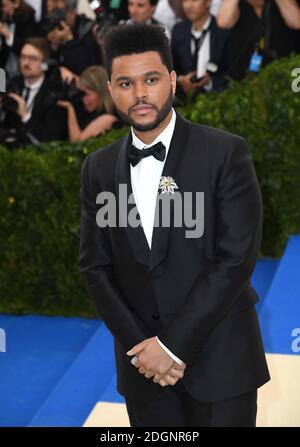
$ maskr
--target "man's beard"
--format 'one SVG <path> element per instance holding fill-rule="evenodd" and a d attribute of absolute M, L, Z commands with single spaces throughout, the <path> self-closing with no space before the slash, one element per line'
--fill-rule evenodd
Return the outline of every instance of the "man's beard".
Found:
<path fill-rule="evenodd" d="M 126 114 L 116 107 L 116 110 L 124 122 L 132 126 L 136 130 L 141 132 L 145 132 L 153 130 L 158 127 L 161 122 L 166 118 L 172 108 L 174 96 L 173 95 L 172 88 L 166 101 L 160 109 L 156 106 L 154 104 L 148 103 L 145 101 L 141 101 L 135 104 L 129 110 L 129 114 Z M 152 106 L 157 112 L 157 117 L 153 122 L 145 124 L 140 124 L 136 122 L 131 118 L 130 114 L 130 110 L 131 110 L 138 105 L 143 105 L 141 104 L 146 104 Z"/>

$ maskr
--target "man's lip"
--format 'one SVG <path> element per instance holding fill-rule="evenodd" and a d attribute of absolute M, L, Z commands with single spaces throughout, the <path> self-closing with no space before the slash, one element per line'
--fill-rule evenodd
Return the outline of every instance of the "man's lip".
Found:
<path fill-rule="evenodd" d="M 131 110 L 133 111 L 136 111 L 153 109 L 153 106 L 147 105 L 139 105 L 135 107 Z"/>

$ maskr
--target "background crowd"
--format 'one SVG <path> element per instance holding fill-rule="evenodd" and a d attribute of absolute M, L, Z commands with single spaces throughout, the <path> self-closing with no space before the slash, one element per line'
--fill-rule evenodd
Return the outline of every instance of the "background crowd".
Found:
<path fill-rule="evenodd" d="M 107 87 L 107 80 L 102 51 L 103 38 L 109 28 L 121 22 L 133 27 L 136 22 L 153 23 L 163 27 L 170 40 L 174 66 L 178 79 L 177 91 L 174 105 L 185 103 L 187 98 L 212 91 L 219 92 L 226 88 L 230 79 L 241 80 L 247 75 L 255 76 L 262 67 L 276 59 L 287 56 L 300 51 L 300 0 L 91 0 L 86 6 L 87 15 L 79 12 L 77 0 L 3 0 L 0 4 L 0 66 L 6 73 L 6 92 L 0 95 L 0 143 L 12 148 L 54 140 L 81 141 L 124 125 L 117 115 Z"/>

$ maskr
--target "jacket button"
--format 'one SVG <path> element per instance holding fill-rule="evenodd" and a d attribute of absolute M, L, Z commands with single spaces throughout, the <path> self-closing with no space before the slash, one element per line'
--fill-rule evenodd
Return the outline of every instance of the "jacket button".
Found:
<path fill-rule="evenodd" d="M 198 352 L 202 350 L 205 346 L 207 342 L 207 339 L 202 339 L 196 350 Z"/>
<path fill-rule="evenodd" d="M 151 273 L 151 277 L 154 279 L 158 278 L 159 277 L 163 274 L 163 269 L 159 267 L 157 268 Z"/>

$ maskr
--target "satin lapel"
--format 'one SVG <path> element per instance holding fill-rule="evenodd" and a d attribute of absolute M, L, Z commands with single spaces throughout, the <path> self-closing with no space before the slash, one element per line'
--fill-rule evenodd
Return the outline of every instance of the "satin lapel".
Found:
<path fill-rule="evenodd" d="M 145 236 L 143 229 L 141 225 L 135 228 L 128 225 L 128 212 L 136 206 L 135 202 L 128 206 L 128 199 L 131 194 L 134 200 L 132 190 L 130 172 L 130 166 L 127 155 L 127 145 L 132 142 L 130 133 L 123 141 L 119 154 L 117 162 L 115 182 L 116 189 L 118 217 L 119 213 L 120 200 L 127 199 L 127 207 L 125 208 L 124 202 L 122 205 L 123 209 L 127 209 L 126 216 L 123 217 L 126 219 L 127 224 L 124 228 L 132 250 L 137 261 L 148 266 L 150 257 L 150 249 Z M 120 197 L 119 185 L 126 185 L 127 189 L 127 194 Z"/>
<path fill-rule="evenodd" d="M 210 50 L 209 61 L 216 62 L 219 60 L 218 49 L 218 31 L 216 28 L 214 20 L 212 18 L 212 22 L 210 28 L 211 32 L 210 33 Z"/>
<path fill-rule="evenodd" d="M 180 166 L 180 160 L 184 155 L 184 149 L 188 140 L 189 126 L 189 122 L 176 112 L 176 122 L 174 131 L 167 157 L 162 174 L 162 176 L 169 176 L 173 177 L 176 183 L 176 173 L 179 172 Z M 153 231 L 149 271 L 152 271 L 156 266 L 160 264 L 167 255 L 170 232 L 170 227 L 165 227 L 159 226 L 154 227 Z M 171 200 L 171 217 L 170 215 L 171 228 L 173 223 L 173 203 Z M 157 214 L 158 212 L 158 207 L 156 207 L 155 221 L 159 221 Z M 180 185 L 178 185 L 178 192 L 180 192 Z"/>
<path fill-rule="evenodd" d="M 185 30 L 186 35 L 182 37 L 184 43 L 182 49 L 184 50 L 182 56 L 184 58 L 185 62 L 185 68 L 187 69 L 185 73 L 186 75 L 191 69 L 192 60 L 191 43 L 191 34 L 192 24 L 190 23 L 188 27 Z"/>

